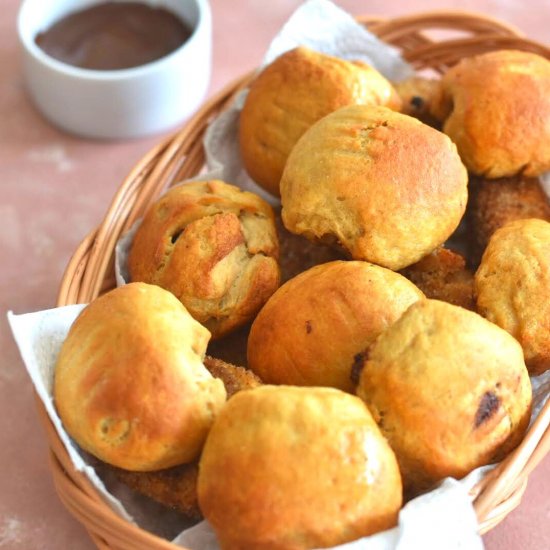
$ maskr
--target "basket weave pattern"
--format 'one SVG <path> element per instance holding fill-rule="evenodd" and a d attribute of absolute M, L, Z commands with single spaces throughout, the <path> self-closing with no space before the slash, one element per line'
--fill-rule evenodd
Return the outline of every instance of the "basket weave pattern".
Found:
<path fill-rule="evenodd" d="M 66 269 L 58 296 L 58 306 L 89 302 L 103 292 L 115 286 L 113 265 L 115 244 L 122 234 L 145 212 L 148 207 L 167 187 L 197 174 L 205 163 L 202 141 L 208 123 L 230 103 L 235 93 L 249 82 L 253 75 L 249 74 L 230 84 L 202 107 L 183 129 L 150 151 L 127 176 L 113 200 L 103 221 L 79 246 Z M 496 49 L 520 49 L 535 52 L 550 59 L 550 49 L 526 39 L 514 28 L 489 18 L 471 14 L 448 12 L 432 13 L 386 20 L 362 17 L 358 20 L 382 39 L 400 49 L 404 58 L 417 69 L 430 69 L 441 72 L 464 57 Z M 57 492 L 68 510 L 85 526 L 94 542 L 100 549 L 157 550 L 175 550 L 174 545 L 122 520 L 104 502 L 84 475 L 75 471 L 67 453 L 47 415 L 41 401 L 37 398 L 37 404 L 50 444 L 50 463 Z M 478 519 L 479 530 L 482 534 L 495 526 L 520 503 L 530 473 L 550 449 L 550 400 L 519 447 L 472 489 L 471 495 Z M 453 38 L 434 40 L 427 31 L 444 29 L 453 31 Z M 462 35 L 456 39 L 457 31 Z"/>

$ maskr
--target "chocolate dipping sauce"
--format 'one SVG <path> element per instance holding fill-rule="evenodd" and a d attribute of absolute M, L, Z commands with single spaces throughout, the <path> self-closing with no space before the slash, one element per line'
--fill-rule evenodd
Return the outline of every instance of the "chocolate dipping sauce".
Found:
<path fill-rule="evenodd" d="M 68 15 L 43 32 L 39 33 L 35 39 L 36 44 L 51 57 L 77 67 L 96 70 L 115 70 L 140 66 L 163 57 L 175 50 L 190 38 L 192 30 L 175 15 L 163 8 L 155 8 L 139 2 L 127 2 L 119 3 L 107 2 Z"/>

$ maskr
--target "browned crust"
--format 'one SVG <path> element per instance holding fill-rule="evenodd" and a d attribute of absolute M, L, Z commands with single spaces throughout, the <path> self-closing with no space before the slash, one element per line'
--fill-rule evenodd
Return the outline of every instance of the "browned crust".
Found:
<path fill-rule="evenodd" d="M 491 180 L 483 178 L 473 178 L 470 183 L 470 201 L 468 205 L 469 217 L 471 221 L 473 255 L 474 263 L 478 264 L 490 238 L 496 230 L 514 220 L 534 218 L 550 221 L 550 204 L 538 178 L 515 177 Z"/>
<path fill-rule="evenodd" d="M 440 300 L 475 311 L 474 288 L 474 274 L 466 266 L 466 260 L 462 255 L 449 249 L 441 247 L 426 256 L 418 262 L 404 269 L 400 272 L 415 284 L 428 298 Z"/>
<path fill-rule="evenodd" d="M 198 475 L 198 462 L 182 465 L 162 471 L 142 473 L 113 468 L 118 480 L 135 491 L 179 512 L 188 518 L 194 520 L 198 520 L 202 517 L 198 503 L 196 487 Z"/>
<path fill-rule="evenodd" d="M 263 384 L 261 379 L 251 371 L 240 366 L 237 366 L 219 359 L 210 356 L 206 356 L 204 362 L 205 366 L 213 376 L 222 380 L 226 390 L 228 399 L 236 393 L 247 389 L 252 389 Z"/>

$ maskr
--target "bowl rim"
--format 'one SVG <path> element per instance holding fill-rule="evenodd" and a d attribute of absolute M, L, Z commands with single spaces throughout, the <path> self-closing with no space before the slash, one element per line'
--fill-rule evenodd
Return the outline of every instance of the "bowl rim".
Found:
<path fill-rule="evenodd" d="M 196 5 L 198 19 L 188 39 L 170 53 L 156 60 L 134 67 L 121 69 L 107 70 L 88 69 L 75 66 L 56 59 L 48 54 L 35 43 L 35 34 L 27 31 L 26 18 L 33 0 L 22 0 L 17 16 L 17 33 L 20 44 L 24 51 L 37 62 L 51 71 L 66 76 L 91 82 L 120 81 L 144 76 L 165 69 L 177 57 L 187 50 L 191 49 L 201 35 L 211 27 L 211 11 L 208 0 L 191 0 Z M 142 3 L 151 5 L 148 0 L 134 0 Z M 104 2 L 106 0 L 95 0 L 93 6 Z"/>

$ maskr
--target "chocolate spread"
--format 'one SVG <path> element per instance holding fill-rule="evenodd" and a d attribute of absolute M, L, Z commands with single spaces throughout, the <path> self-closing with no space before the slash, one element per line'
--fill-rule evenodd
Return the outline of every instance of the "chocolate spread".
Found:
<path fill-rule="evenodd" d="M 119 3 L 107 2 L 68 15 L 57 22 L 47 30 L 37 35 L 35 40 L 37 45 L 48 54 L 58 60 L 77 67 L 98 70 L 114 70 L 139 66 L 158 59 L 172 52 L 188 40 L 192 31 L 176 16 L 163 8 L 155 8 L 139 2 L 127 2 Z"/>

